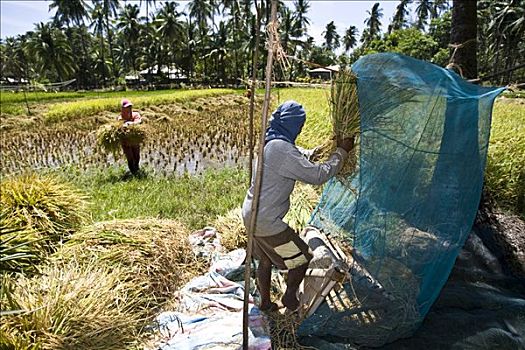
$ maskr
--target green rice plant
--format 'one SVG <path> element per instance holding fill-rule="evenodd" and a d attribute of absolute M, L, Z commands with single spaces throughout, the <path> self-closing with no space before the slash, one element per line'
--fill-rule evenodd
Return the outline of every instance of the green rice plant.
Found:
<path fill-rule="evenodd" d="M 116 112 L 120 111 L 120 99 L 132 94 L 121 93 L 121 97 L 101 98 L 59 103 L 52 105 L 44 115 L 44 120 L 50 123 L 91 116 L 104 111 Z M 183 90 L 165 91 L 155 94 L 143 93 L 133 98 L 133 102 L 139 109 L 147 107 L 151 105 L 162 105 L 171 103 L 189 101 L 201 97 L 211 97 L 235 92 L 230 89 L 204 89 L 202 90 Z"/>
<path fill-rule="evenodd" d="M 525 103 L 519 99 L 514 100 L 502 99 L 495 106 L 492 123 L 492 127 L 489 145 L 486 169 L 485 174 L 485 188 L 500 207 L 505 210 L 509 210 L 518 214 L 525 218 Z"/>
<path fill-rule="evenodd" d="M 67 262 L 55 261 L 38 269 L 38 274 L 31 276 L 21 274 L 14 278 L 3 275 L 1 299 L 2 321 L 0 325 L 0 349 L 95 349 L 106 350 L 127 348 L 134 341 L 148 311 L 143 305 L 141 298 L 143 286 L 129 281 L 130 271 L 124 267 L 116 266 L 110 268 L 103 266 L 92 260 L 81 263 L 72 259 Z"/>
<path fill-rule="evenodd" d="M 156 306 L 160 306 L 184 284 L 192 278 L 204 272 L 204 263 L 195 257 L 187 237 L 189 230 L 177 221 L 157 219 L 135 219 L 133 220 L 116 220 L 96 223 L 72 235 L 67 243 L 53 257 L 59 260 L 75 260 L 81 262 L 95 260 L 104 266 L 111 268 L 118 266 L 124 267 L 130 271 L 129 277 L 135 284 L 143 286 L 142 294 L 143 300 L 147 304 L 154 299 Z"/>
<path fill-rule="evenodd" d="M 115 121 L 104 125 L 99 128 L 96 135 L 97 141 L 97 145 L 105 151 L 107 152 L 118 153 L 121 149 L 121 144 L 124 143 L 130 145 L 138 145 L 144 143 L 147 138 L 148 130 L 145 126 L 138 124 L 126 125 L 121 121 Z"/>
<path fill-rule="evenodd" d="M 8 223 L 8 228 L 20 229 L 17 239 L 12 241 L 15 245 L 41 238 L 40 244 L 49 251 L 53 251 L 56 245 L 77 228 L 88 218 L 86 212 L 87 206 L 86 197 L 80 192 L 69 185 L 61 182 L 56 177 L 39 175 L 33 173 L 8 178 L 2 181 L 0 185 L 1 194 L 0 203 L 3 223 Z"/>
<path fill-rule="evenodd" d="M 0 209 L 0 273 L 12 273 L 25 271 L 29 271 L 41 261 L 43 249 L 39 246 L 40 240 L 35 233 L 24 228 L 14 227 L 6 219 L 7 214 L 5 209 Z"/>

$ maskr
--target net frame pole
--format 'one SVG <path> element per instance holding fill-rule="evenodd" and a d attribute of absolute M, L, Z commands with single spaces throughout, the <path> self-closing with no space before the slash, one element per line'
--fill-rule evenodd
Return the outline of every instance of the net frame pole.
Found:
<path fill-rule="evenodd" d="M 249 227 L 247 231 L 248 240 L 246 254 L 246 265 L 244 277 L 245 282 L 244 291 L 243 318 L 243 349 L 248 350 L 249 344 L 249 332 L 248 334 L 249 318 L 248 310 L 249 304 L 249 297 L 251 269 L 251 263 L 253 240 L 253 234 L 255 230 L 257 214 L 259 205 L 259 201 L 263 170 L 265 135 L 266 126 L 268 118 L 268 114 L 270 101 L 272 70 L 274 54 L 274 37 L 270 34 L 268 37 L 268 49 L 267 62 L 265 76 L 266 80 L 265 85 L 265 95 L 261 120 L 261 130 L 259 140 L 258 150 L 257 167 L 255 176 L 254 191 L 251 212 L 252 213 Z M 276 25 L 277 21 L 277 0 L 272 0 L 271 5 L 271 20 L 270 25 Z"/>

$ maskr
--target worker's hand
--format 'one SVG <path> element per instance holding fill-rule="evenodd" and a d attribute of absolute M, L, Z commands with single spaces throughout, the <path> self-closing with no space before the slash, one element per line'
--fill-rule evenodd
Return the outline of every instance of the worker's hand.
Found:
<path fill-rule="evenodd" d="M 133 123 L 134 122 L 126 121 L 123 125 L 125 126 L 123 127 L 131 126 Z"/>
<path fill-rule="evenodd" d="M 354 144 L 354 137 L 350 137 L 348 138 L 337 138 L 337 147 L 343 148 L 346 152 L 348 152 L 353 148 Z"/>

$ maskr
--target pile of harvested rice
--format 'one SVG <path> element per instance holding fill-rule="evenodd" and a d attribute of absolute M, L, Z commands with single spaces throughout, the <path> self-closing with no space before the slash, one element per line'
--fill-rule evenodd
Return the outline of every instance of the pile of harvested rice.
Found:
<path fill-rule="evenodd" d="M 130 145 L 135 145 L 142 144 L 147 137 L 148 132 L 146 126 L 139 124 L 133 124 L 125 126 L 122 121 L 114 121 L 100 127 L 97 131 L 96 137 L 98 146 L 107 152 L 112 152 L 114 153 L 120 151 L 122 143 Z"/>
<path fill-rule="evenodd" d="M 222 216 L 218 216 L 213 225 L 216 228 L 220 235 L 220 240 L 221 244 L 228 252 L 240 248 L 246 248 L 247 240 L 246 229 L 243 222 L 241 208 L 234 208 L 224 215 Z"/>
<path fill-rule="evenodd" d="M 132 270 L 129 278 L 146 287 L 146 297 L 155 298 L 158 304 L 166 300 L 186 282 L 205 271 L 204 263 L 196 258 L 188 241 L 189 230 L 177 221 L 156 219 L 143 219 L 139 220 L 117 220 L 97 223 L 73 235 L 60 252 L 55 255 L 59 259 L 69 259 L 73 257 L 80 261 L 88 261 L 94 258 L 108 266 L 124 266 Z"/>
<path fill-rule="evenodd" d="M 38 273 L 33 275 L 19 274 L 14 278 L 3 276 L 0 298 L 1 311 L 5 312 L 0 323 L 0 349 L 103 349 L 114 350 L 128 348 L 130 344 L 136 340 L 136 336 L 149 311 L 145 306 L 140 286 L 126 280 L 129 270 L 119 266 L 111 268 L 101 266 L 96 260 L 80 263 L 74 259 L 66 262 L 56 261 L 37 267 Z"/>

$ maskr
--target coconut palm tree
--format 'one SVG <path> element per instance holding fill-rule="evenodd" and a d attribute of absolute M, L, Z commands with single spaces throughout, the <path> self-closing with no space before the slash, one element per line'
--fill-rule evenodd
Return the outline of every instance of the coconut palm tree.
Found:
<path fill-rule="evenodd" d="M 407 22 L 407 17 L 409 13 L 408 8 L 409 4 L 411 4 L 413 0 L 401 0 L 397 7 L 396 8 L 393 18 L 392 23 L 389 25 L 388 30 L 389 35 L 392 31 L 401 29 L 406 26 Z"/>
<path fill-rule="evenodd" d="M 106 47 L 104 39 L 105 22 L 105 18 L 102 3 L 95 3 L 95 5 L 91 12 L 91 21 L 90 28 L 93 32 L 99 39 L 100 45 L 97 51 L 96 55 L 91 56 L 96 60 L 95 63 L 98 67 L 97 71 L 101 74 L 102 80 L 105 86 L 107 78 L 106 72 L 110 71 L 101 68 L 103 64 L 107 66 L 107 62 L 105 56 Z"/>
<path fill-rule="evenodd" d="M 323 47 L 329 50 L 333 50 L 338 48 L 340 45 L 340 36 L 337 32 L 336 27 L 333 20 L 331 22 L 327 24 L 325 31 L 323 32 L 323 36 L 325 40 L 324 44 L 323 42 Z"/>
<path fill-rule="evenodd" d="M 453 62 L 461 67 L 464 77 L 469 78 L 477 78 L 477 47 L 476 43 L 477 33 L 477 0 L 468 1 L 454 0 L 453 3 L 452 15 L 451 44 L 459 44 L 463 46 L 458 48 L 453 56 Z"/>
<path fill-rule="evenodd" d="M 310 7 L 310 5 L 309 1 L 305 0 L 296 0 L 294 1 L 295 11 L 295 20 L 299 29 L 301 33 L 301 36 L 307 34 L 307 29 L 310 24 L 310 19 L 305 15 L 307 14 Z"/>
<path fill-rule="evenodd" d="M 12 76 L 19 80 L 23 78 L 27 79 L 29 74 L 27 52 L 26 54 L 27 39 L 27 35 L 19 35 L 16 37 L 7 37 L 2 45 L 0 45 L 1 50 L 1 57 L 0 62 L 3 62 L 0 66 L 2 77 L 8 77 Z"/>
<path fill-rule="evenodd" d="M 100 4 L 104 20 L 104 27 L 109 45 L 109 47 L 113 77 L 117 79 L 118 72 L 116 63 L 114 53 L 113 32 L 111 22 L 112 17 L 115 17 L 120 6 L 119 0 L 93 0 L 95 7 Z"/>
<path fill-rule="evenodd" d="M 177 51 L 177 43 L 179 43 L 184 35 L 184 28 L 182 23 L 179 19 L 182 13 L 177 11 L 178 4 L 174 2 L 166 2 L 160 9 L 155 20 L 157 27 L 158 34 L 167 41 L 168 45 L 164 51 L 164 57 L 163 61 L 167 63 L 167 65 L 172 66 L 176 63 Z"/>
<path fill-rule="evenodd" d="M 150 29 L 150 23 L 149 18 L 150 16 L 149 7 L 151 3 L 155 9 L 156 5 L 156 0 L 140 0 L 139 5 L 140 8 L 142 6 L 142 2 L 144 1 L 146 6 L 146 24 L 144 32 L 143 32 L 145 36 L 145 43 L 150 44 L 152 41 L 152 32 Z M 152 66 L 150 53 L 147 51 L 145 51 L 146 63 L 148 71 L 148 80 L 151 76 L 151 66 Z"/>
<path fill-rule="evenodd" d="M 431 19 L 433 19 L 437 18 L 445 11 L 449 9 L 449 1 L 447 0 L 434 0 L 432 4 Z"/>
<path fill-rule="evenodd" d="M 523 38 L 525 35 L 525 1 L 521 0 L 509 0 L 505 1 L 499 1 L 491 2 L 491 15 L 492 19 L 489 25 L 488 29 L 493 43 L 490 47 L 491 51 L 494 52 L 494 59 L 493 66 L 494 72 L 507 69 L 514 67 L 520 56 L 523 57 L 523 49 L 524 51 Z M 513 72 L 509 72 L 508 74 L 500 76 L 499 84 L 502 84 L 511 80 Z M 504 62 L 501 62 L 501 57 L 505 57 Z"/>
<path fill-rule="evenodd" d="M 126 50 L 132 68 L 135 73 L 137 70 L 137 52 L 139 49 L 138 45 L 141 29 L 141 25 L 139 17 L 139 7 L 136 5 L 127 4 L 122 10 L 118 19 L 117 26 L 122 36 L 123 45 Z"/>
<path fill-rule="evenodd" d="M 75 55 L 75 60 L 76 66 L 80 69 L 77 73 L 77 84 L 85 85 L 85 78 L 88 76 L 87 71 L 87 57 L 88 59 L 86 44 L 86 40 L 84 36 L 85 18 L 89 18 L 88 7 L 84 0 L 53 0 L 49 6 L 49 11 L 56 8 L 56 12 L 54 18 L 55 23 L 59 26 L 65 24 L 68 29 L 67 32 L 69 42 L 73 43 L 71 25 L 75 25 L 79 31 L 82 50 L 82 55 Z"/>
<path fill-rule="evenodd" d="M 208 29 L 208 20 L 212 19 L 214 10 L 212 3 L 208 0 L 192 0 L 188 5 L 188 13 L 190 21 L 190 28 L 191 26 L 191 21 L 193 18 L 193 23 L 196 24 L 199 29 L 199 34 L 200 52 L 202 57 L 204 56 L 205 48 L 207 44 L 208 39 L 207 35 Z M 203 59 L 203 72 L 205 76 L 207 72 L 206 65 L 206 59 Z"/>
<path fill-rule="evenodd" d="M 35 30 L 30 37 L 28 41 L 28 52 L 34 57 L 38 64 L 41 71 L 45 72 L 46 70 L 55 72 L 57 78 L 64 80 L 70 77 L 75 70 L 74 62 L 71 50 L 67 38 L 63 32 L 57 28 L 53 27 L 51 23 L 44 23 L 40 22 L 36 26 Z"/>
<path fill-rule="evenodd" d="M 369 17 L 363 22 L 367 25 L 366 31 L 366 35 L 363 33 L 362 39 L 366 46 L 373 40 L 379 37 L 380 33 L 381 23 L 380 21 L 383 16 L 382 10 L 379 6 L 379 3 L 375 3 L 370 11 L 367 11 Z"/>
<path fill-rule="evenodd" d="M 356 37 L 358 33 L 358 29 L 354 26 L 350 26 L 345 32 L 345 34 L 343 38 L 343 43 L 345 50 L 345 52 L 347 52 L 357 44 L 357 39 Z"/>
<path fill-rule="evenodd" d="M 424 30 L 425 27 L 427 23 L 427 21 L 431 14 L 433 10 L 433 5 L 431 1 L 432 0 L 418 0 L 418 4 L 416 8 L 417 21 L 415 25 L 419 30 Z"/>
<path fill-rule="evenodd" d="M 226 22 L 220 21 L 218 26 L 216 35 L 213 36 L 211 45 L 208 54 L 204 57 L 208 58 L 209 57 L 215 59 L 215 70 L 216 78 L 224 83 L 226 76 L 226 69 L 227 65 L 225 61 L 227 57 L 227 49 L 228 33 L 230 30 Z"/>
<path fill-rule="evenodd" d="M 230 29 L 230 34 L 234 40 L 231 44 L 233 50 L 234 58 L 234 65 L 235 79 L 239 79 L 239 51 L 241 47 L 240 36 L 242 32 L 241 24 L 239 20 L 241 16 L 241 9 L 240 5 L 239 0 L 227 0 L 223 1 L 223 8 L 224 6 L 223 14 L 227 9 L 233 25 L 225 26 Z"/>

